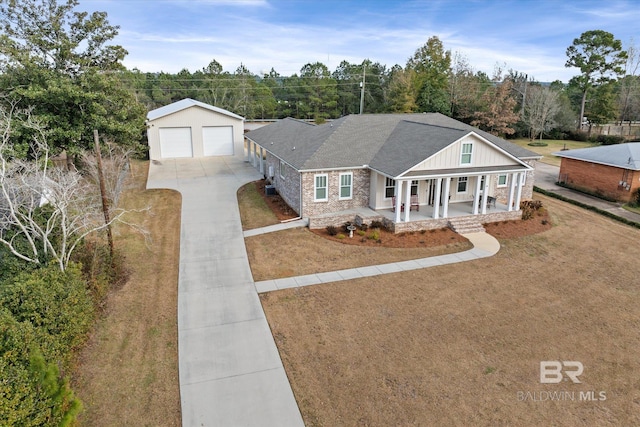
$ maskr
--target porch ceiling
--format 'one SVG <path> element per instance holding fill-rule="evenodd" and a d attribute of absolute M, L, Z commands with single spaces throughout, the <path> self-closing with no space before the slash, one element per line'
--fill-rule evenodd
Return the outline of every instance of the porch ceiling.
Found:
<path fill-rule="evenodd" d="M 398 179 L 405 178 L 420 178 L 425 179 L 455 176 L 466 176 L 481 175 L 489 173 L 525 172 L 533 169 L 530 167 L 519 165 L 504 165 L 502 166 L 470 167 L 468 168 L 457 168 L 433 170 L 411 171 L 398 177 Z"/>

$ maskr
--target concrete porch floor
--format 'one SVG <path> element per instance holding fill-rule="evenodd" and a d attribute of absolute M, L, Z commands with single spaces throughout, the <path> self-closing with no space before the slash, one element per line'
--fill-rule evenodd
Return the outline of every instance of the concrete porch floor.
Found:
<path fill-rule="evenodd" d="M 467 216 L 473 215 L 473 201 L 467 202 L 455 202 L 449 204 L 447 216 L 449 218 Z M 433 219 L 434 206 L 428 205 L 421 205 L 419 211 L 411 210 L 409 214 L 409 221 L 419 221 Z M 486 211 L 486 214 L 488 214 L 508 211 L 508 205 L 496 202 L 495 208 L 492 204 Z M 395 222 L 395 217 L 396 213 L 389 208 L 375 210 L 375 212 Z M 405 212 L 401 212 L 401 221 L 404 221 Z M 440 210 L 440 219 L 442 219 L 443 209 L 441 205 Z M 478 213 L 481 213 L 480 208 Z"/>

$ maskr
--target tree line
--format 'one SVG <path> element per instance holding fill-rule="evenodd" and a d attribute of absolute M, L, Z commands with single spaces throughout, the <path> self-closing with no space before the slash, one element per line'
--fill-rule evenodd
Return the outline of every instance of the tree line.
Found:
<path fill-rule="evenodd" d="M 250 119 L 273 119 L 289 117 L 322 121 L 360 112 L 361 104 L 365 113 L 439 112 L 496 134 L 534 137 L 543 135 L 559 137 L 585 125 L 579 117 L 586 117 L 588 124 L 640 121 L 640 81 L 638 75 L 639 58 L 635 46 L 629 46 L 626 52 L 612 34 L 599 30 L 583 33 L 567 50 L 567 67 L 577 67 L 581 72 L 566 84 L 559 81 L 538 83 L 533 76 L 497 64 L 492 75 L 476 70 L 461 53 L 446 50 L 438 37 L 433 36 L 410 57 L 404 66 L 396 65 L 390 68 L 383 64 L 366 59 L 359 64 L 342 61 L 333 72 L 322 62 L 308 63 L 299 72 L 289 76 L 282 76 L 274 68 L 262 75 L 254 74 L 242 64 L 233 72 L 224 71 L 220 63 L 214 59 L 207 66 L 193 72 L 184 69 L 177 73 L 144 73 L 136 69 L 120 72 L 122 83 L 135 94 L 136 100 L 150 110 L 187 97 L 224 108 Z"/>

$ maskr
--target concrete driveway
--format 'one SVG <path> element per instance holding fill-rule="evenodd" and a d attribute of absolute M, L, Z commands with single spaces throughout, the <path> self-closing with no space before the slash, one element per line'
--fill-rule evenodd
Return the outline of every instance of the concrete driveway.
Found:
<path fill-rule="evenodd" d="M 249 164 L 232 157 L 213 157 L 201 159 L 177 159 L 151 163 L 147 187 L 175 189 L 182 194 L 182 214 L 178 295 L 179 370 L 182 417 L 182 426 L 304 426 L 303 422 L 256 291 L 246 254 L 236 195 L 237 189 L 244 184 L 262 177 Z"/>

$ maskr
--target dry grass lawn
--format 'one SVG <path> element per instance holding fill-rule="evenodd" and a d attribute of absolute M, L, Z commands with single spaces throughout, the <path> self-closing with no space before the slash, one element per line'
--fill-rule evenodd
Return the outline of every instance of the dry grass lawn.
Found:
<path fill-rule="evenodd" d="M 531 142 L 528 138 L 521 138 L 510 141 L 524 148 L 544 156 L 541 160 L 544 163 L 556 166 L 560 166 L 560 157 L 555 156 L 551 153 L 562 151 L 563 148 L 570 149 L 587 148 L 596 146 L 597 144 L 589 142 L 585 142 L 569 140 L 543 140 L 542 142 L 546 143 L 546 146 L 531 146 L 527 145 Z"/>
<path fill-rule="evenodd" d="M 638 262 L 640 231 L 620 224 L 574 206 L 541 196 L 555 226 L 544 233 L 501 241 L 502 249 L 495 257 L 460 264 L 261 294 L 263 306 L 307 426 L 376 426 L 409 425 L 423 426 L 640 425 L 640 286 Z M 539 362 L 548 360 L 580 361 L 585 366 L 580 383 L 540 384 Z M 339 251 L 319 254 L 312 260 L 296 260 L 300 264 L 330 265 L 333 259 L 353 256 Z M 567 392 L 563 401 L 538 401 L 548 395 L 539 392 Z M 597 399 L 602 391 L 607 400 L 581 401 L 579 392 L 594 392 Z M 282 240 L 293 246 L 311 239 L 298 240 L 299 229 Z"/>
<path fill-rule="evenodd" d="M 129 220 L 143 225 L 151 234 L 153 240 L 150 248 L 146 246 L 142 236 L 122 227 L 116 235 L 116 245 L 127 254 L 126 264 L 132 276 L 122 288 L 112 291 L 108 298 L 105 311 L 81 356 L 73 377 L 73 387 L 86 408 L 80 418 L 81 426 L 181 426 L 177 348 L 177 285 L 178 273 L 181 197 L 177 192 L 166 190 L 145 190 L 148 162 L 135 162 L 133 166 L 133 186 L 126 194 L 123 203 L 129 209 L 151 206 L 150 213 L 130 214 Z"/>

